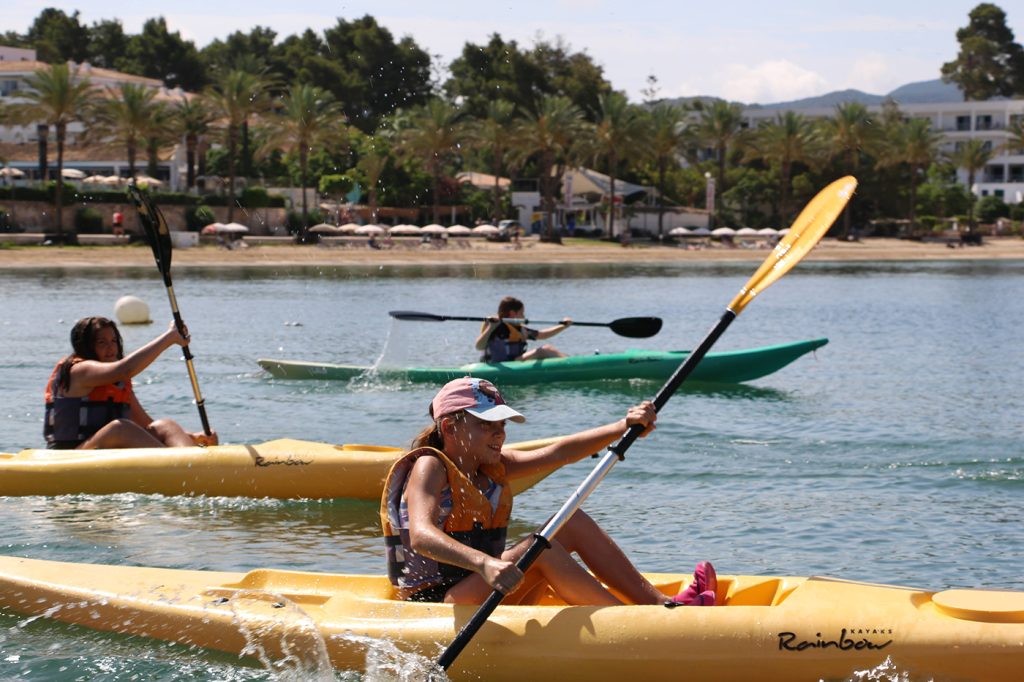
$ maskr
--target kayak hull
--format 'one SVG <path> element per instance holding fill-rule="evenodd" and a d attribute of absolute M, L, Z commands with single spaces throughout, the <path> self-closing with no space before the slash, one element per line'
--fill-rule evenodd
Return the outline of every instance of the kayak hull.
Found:
<path fill-rule="evenodd" d="M 444 383 L 454 378 L 468 375 L 489 380 L 500 386 L 539 383 L 571 382 L 619 379 L 667 380 L 688 355 L 689 351 L 656 351 L 631 350 L 620 353 L 495 363 L 475 363 L 449 368 L 388 368 L 259 358 L 258 364 L 275 378 L 292 379 L 348 380 L 368 375 L 375 375 L 385 379 L 405 380 L 415 382 Z M 732 384 L 755 380 L 779 370 L 805 354 L 825 345 L 829 340 L 821 338 L 750 349 L 707 354 L 688 377 L 691 382 Z"/>
<path fill-rule="evenodd" d="M 668 609 L 662 606 L 566 607 L 549 592 L 532 604 L 500 605 L 448 671 L 453 679 L 481 679 L 810 680 L 851 678 L 855 672 L 877 668 L 885 662 L 914 679 L 971 680 L 1015 680 L 1024 666 L 1024 592 L 973 590 L 928 591 L 823 578 L 719 576 L 719 606 Z M 260 569 L 246 574 L 78 564 L 0 557 L 0 606 L 19 613 L 79 624 L 93 629 L 138 635 L 235 653 L 264 651 L 274 660 L 286 654 L 303 658 L 310 668 L 329 665 L 340 670 L 365 671 L 368 652 L 386 643 L 433 661 L 477 609 L 395 601 L 384 577 L 308 573 Z M 689 575 L 653 574 L 649 578 L 669 594 L 690 581 Z"/>
<path fill-rule="evenodd" d="M 280 439 L 252 445 L 221 445 L 209 447 L 91 450 L 59 450 L 31 449 L 12 454 L 0 452 L 0 496 L 139 493 L 143 494 L 192 495 L 294 499 L 341 498 L 379 500 L 387 472 L 404 450 L 392 447 L 347 444 L 337 445 L 292 439 Z M 543 479 L 547 474 L 514 480 L 513 492 L 521 492 Z M 542 439 L 507 445 L 515 449 L 536 449 L 556 439 Z"/>

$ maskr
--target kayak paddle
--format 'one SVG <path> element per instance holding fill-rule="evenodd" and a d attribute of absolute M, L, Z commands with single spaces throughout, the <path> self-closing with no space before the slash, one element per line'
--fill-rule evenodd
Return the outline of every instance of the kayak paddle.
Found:
<path fill-rule="evenodd" d="M 812 199 L 795 220 L 789 231 L 729 305 L 720 319 L 697 348 L 688 356 L 660 390 L 652 402 L 658 412 L 663 407 L 733 320 L 758 294 L 796 265 L 818 242 L 846 206 L 858 182 L 851 175 L 832 183 Z M 534 537 L 533 542 L 516 564 L 524 574 L 544 550 L 550 547 L 550 541 L 596 488 L 618 460 L 624 459 L 626 451 L 645 429 L 636 423 L 614 444 L 561 508 Z M 500 603 L 505 595 L 495 589 L 438 659 L 438 665 L 446 671 Z"/>
<path fill-rule="evenodd" d="M 168 227 L 164 216 L 133 181 L 127 189 L 138 211 L 139 217 L 148 237 L 157 266 L 162 275 L 176 326 L 179 332 L 184 336 L 184 323 L 179 311 L 170 275 L 172 243 Z M 204 432 L 208 436 L 212 435 L 193 363 L 193 358 L 187 343 L 182 348 Z"/>
<path fill-rule="evenodd" d="M 572 326 L 608 327 L 615 333 L 621 336 L 632 338 L 647 338 L 656 335 L 662 327 L 662 319 L 657 317 L 629 317 L 617 319 L 607 323 L 572 321 Z M 489 318 L 481 317 L 447 316 L 411 311 L 389 311 L 389 315 L 396 319 L 406 321 L 469 321 L 484 322 Z M 503 318 L 502 321 L 514 324 L 527 324 L 531 322 L 538 324 L 560 324 L 560 321 L 547 321 L 512 318 Z"/>

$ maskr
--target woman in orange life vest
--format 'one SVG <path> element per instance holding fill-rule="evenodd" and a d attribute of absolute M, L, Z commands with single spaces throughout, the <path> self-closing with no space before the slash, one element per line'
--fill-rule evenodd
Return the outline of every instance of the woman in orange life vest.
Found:
<path fill-rule="evenodd" d="M 153 420 L 140 405 L 132 389 L 131 378 L 146 368 L 163 352 L 174 345 L 183 346 L 188 343 L 188 335 L 182 336 L 172 321 L 167 331 L 127 356 L 124 355 L 122 338 L 114 322 L 104 317 L 90 317 L 77 321 L 71 332 L 72 353 L 57 364 L 48 383 L 45 395 L 46 409 L 44 432 L 49 449 L 77 449 L 202 446 L 217 444 L 216 432 L 209 437 L 202 433 L 189 433 L 171 419 Z"/>
<path fill-rule="evenodd" d="M 508 480 L 575 462 L 613 443 L 633 424 L 646 425 L 645 435 L 653 430 L 657 412 L 649 400 L 630 408 L 623 419 L 563 438 L 552 445 L 532 451 L 504 449 L 506 421 L 524 422 L 524 417 L 506 404 L 494 386 L 485 380 L 466 377 L 447 383 L 433 399 L 429 411 L 435 422 L 415 439 L 412 450 L 392 467 L 382 495 L 381 518 L 385 539 L 389 577 L 403 599 L 461 604 L 481 604 L 493 589 L 510 595 L 513 603 L 547 584 L 570 605 L 614 605 L 623 603 L 610 589 L 632 604 L 659 604 L 669 601 L 686 605 L 714 605 L 717 583 L 713 568 L 706 562 L 699 563 L 694 582 L 675 597 L 661 593 L 634 566 L 612 539 L 581 509 L 571 517 L 525 575 L 514 564 L 527 551 L 531 537 L 505 550 L 505 542 L 512 501 Z M 590 572 L 572 557 L 577 554 Z"/>
<path fill-rule="evenodd" d="M 483 351 L 481 360 L 485 362 L 496 362 L 563 357 L 567 356 L 549 344 L 530 350 L 526 349 L 528 340 L 544 340 L 556 335 L 572 324 L 571 318 L 564 318 L 561 323 L 543 330 L 535 330 L 522 325 L 501 321 L 505 319 L 525 319 L 525 305 L 518 299 L 510 296 L 502 299 L 499 303 L 497 315 L 487 318 L 475 343 L 476 350 Z"/>

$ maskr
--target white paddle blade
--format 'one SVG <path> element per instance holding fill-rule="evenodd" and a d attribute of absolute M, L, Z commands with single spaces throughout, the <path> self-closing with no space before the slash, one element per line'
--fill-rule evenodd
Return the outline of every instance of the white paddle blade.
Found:
<path fill-rule="evenodd" d="M 775 247 L 772 252 L 734 299 L 727 308 L 737 315 L 756 296 L 799 262 L 820 240 L 832 225 L 850 200 L 857 185 L 857 180 L 851 176 L 846 176 L 832 183 L 818 193 L 804 208 L 789 229 L 788 233 Z"/>

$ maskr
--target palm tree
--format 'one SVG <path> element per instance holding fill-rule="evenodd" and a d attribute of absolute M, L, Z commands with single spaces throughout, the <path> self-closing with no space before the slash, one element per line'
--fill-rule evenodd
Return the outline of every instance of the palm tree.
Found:
<path fill-rule="evenodd" d="M 1024 117 L 1018 117 L 1007 129 L 1008 136 L 1006 141 L 1003 146 L 1004 150 L 1010 153 L 1015 154 L 1024 153 Z"/>
<path fill-rule="evenodd" d="M 683 151 L 689 137 L 688 129 L 685 123 L 685 110 L 681 107 L 665 104 L 659 104 L 650 111 L 648 133 L 646 148 L 657 169 L 658 203 L 658 237 L 660 241 L 663 237 L 664 200 L 667 174 L 670 166 L 679 164 L 678 157 Z"/>
<path fill-rule="evenodd" d="M 79 121 L 88 110 L 94 97 L 94 90 L 88 78 L 79 78 L 77 66 L 73 71 L 65 62 L 38 69 L 25 80 L 28 89 L 23 96 L 28 101 L 8 106 L 7 117 L 17 124 L 27 125 L 34 122 L 39 124 L 41 132 L 52 126 L 55 131 L 57 150 L 56 204 L 55 219 L 57 234 L 63 235 L 62 215 L 63 211 L 63 159 L 68 126 L 75 121 Z"/>
<path fill-rule="evenodd" d="M 698 139 L 715 150 L 717 165 L 716 191 L 719 197 L 725 192 L 725 173 L 728 156 L 731 149 L 742 140 L 745 127 L 741 106 L 721 100 L 714 100 L 709 103 L 698 102 L 699 118 L 696 125 L 695 133 Z M 721 223 L 724 210 L 723 202 L 719 201 L 716 204 L 716 222 Z"/>
<path fill-rule="evenodd" d="M 910 177 L 910 198 L 909 213 L 911 234 L 916 231 L 916 204 L 917 188 L 921 172 L 929 166 L 937 156 L 942 135 L 931 129 L 931 121 L 924 118 L 913 118 L 894 127 L 894 139 L 888 140 L 879 159 L 879 165 L 905 165 L 909 167 Z"/>
<path fill-rule="evenodd" d="M 974 193 L 974 186 L 977 173 L 982 170 L 993 157 L 995 153 L 991 146 L 979 139 L 973 138 L 962 143 L 958 143 L 955 149 L 947 154 L 947 159 L 957 168 L 967 170 L 967 185 L 970 196 L 969 227 L 973 231 L 976 226 L 974 213 L 976 197 Z"/>
<path fill-rule="evenodd" d="M 242 129 L 252 116 L 265 110 L 267 106 L 267 93 L 270 83 L 264 77 L 242 70 L 236 69 L 225 72 L 203 95 L 204 105 L 209 109 L 224 128 L 224 141 L 228 150 L 228 220 L 232 221 L 235 201 L 235 182 L 238 154 L 238 144 Z"/>
<path fill-rule="evenodd" d="M 163 106 L 155 101 L 156 90 L 140 84 L 130 83 L 123 83 L 116 87 L 106 86 L 104 93 L 105 97 L 95 104 L 93 114 L 93 125 L 89 132 L 90 137 L 98 137 L 124 150 L 127 157 L 130 177 L 136 175 L 136 161 L 140 147 L 145 147 L 147 138 L 155 127 L 159 109 Z"/>
<path fill-rule="evenodd" d="M 440 187 L 445 168 L 453 156 L 460 140 L 460 123 L 462 112 L 441 99 L 433 99 L 426 104 L 411 111 L 408 116 L 399 119 L 398 146 L 404 155 L 418 159 L 424 164 L 432 179 L 433 203 L 433 222 L 438 222 L 440 210 Z"/>
<path fill-rule="evenodd" d="M 307 198 L 309 153 L 312 148 L 345 144 L 346 120 L 341 106 L 330 93 L 315 86 L 296 83 L 282 99 L 280 115 L 267 120 L 271 132 L 263 148 L 283 149 L 296 151 L 299 161 L 300 183 L 302 191 L 302 225 L 296 239 L 302 244 L 308 241 L 307 229 L 309 225 Z"/>
<path fill-rule="evenodd" d="M 803 116 L 793 111 L 788 111 L 779 114 L 774 121 L 765 122 L 753 133 L 746 156 L 761 158 L 779 168 L 780 188 L 779 213 L 784 221 L 790 219 L 790 203 L 792 187 L 792 172 L 794 163 L 807 163 L 813 159 L 816 151 L 817 132 L 813 124 Z"/>
<path fill-rule="evenodd" d="M 599 116 L 595 126 L 593 141 L 595 156 L 604 158 L 610 179 L 609 188 L 608 239 L 614 239 L 615 201 L 615 181 L 621 160 L 629 151 L 637 148 L 643 141 L 646 131 L 646 121 L 637 108 L 630 105 L 626 97 L 620 93 L 610 92 L 601 95 L 599 99 Z"/>
<path fill-rule="evenodd" d="M 490 153 L 494 178 L 492 206 L 492 220 L 496 225 L 501 218 L 501 197 L 499 181 L 505 166 L 505 157 L 512 143 L 513 127 L 517 114 L 514 104 L 505 100 L 491 100 L 488 105 L 485 117 L 471 122 L 467 129 L 468 138 L 475 146 Z"/>
<path fill-rule="evenodd" d="M 824 138 L 831 147 L 833 156 L 842 157 L 846 160 L 847 171 L 853 175 L 857 174 L 862 154 L 867 150 L 873 147 L 880 134 L 864 104 L 854 101 L 837 104 L 834 116 L 823 121 Z M 844 238 L 849 238 L 851 219 L 848 205 L 844 212 Z"/>
<path fill-rule="evenodd" d="M 172 107 L 173 125 L 177 136 L 185 141 L 186 151 L 186 188 L 190 191 L 195 187 L 196 175 L 196 158 L 200 143 L 209 132 L 214 117 L 201 98 L 184 96 Z"/>
<path fill-rule="evenodd" d="M 377 216 L 378 187 L 380 178 L 391 159 L 391 154 L 384 141 L 384 133 L 380 132 L 376 135 L 365 139 L 359 150 L 360 155 L 356 165 L 358 178 L 362 180 L 366 185 L 368 196 L 368 203 L 371 216 L 371 222 L 376 223 Z"/>
<path fill-rule="evenodd" d="M 555 188 L 560 186 L 567 165 L 576 161 L 579 150 L 578 140 L 588 131 L 581 110 L 565 96 L 546 95 L 540 98 L 533 112 L 526 113 L 516 127 L 515 142 L 517 152 L 523 159 L 535 156 L 541 187 L 542 199 L 545 215 L 545 241 L 562 243 L 554 224 L 554 204 Z"/>

